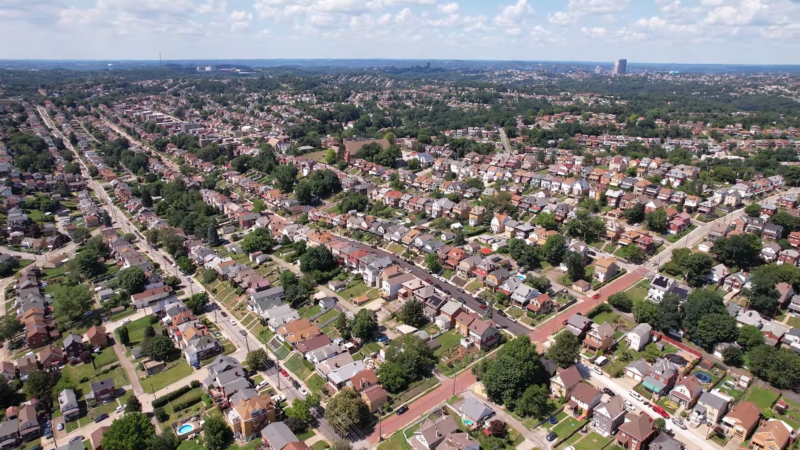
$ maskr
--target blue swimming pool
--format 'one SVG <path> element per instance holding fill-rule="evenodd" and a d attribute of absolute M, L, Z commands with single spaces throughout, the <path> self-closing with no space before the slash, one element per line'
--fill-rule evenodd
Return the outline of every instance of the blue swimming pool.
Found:
<path fill-rule="evenodd" d="M 194 429 L 194 425 L 190 424 L 184 424 L 178 428 L 178 435 L 181 435 L 189 433 L 193 431 Z"/>

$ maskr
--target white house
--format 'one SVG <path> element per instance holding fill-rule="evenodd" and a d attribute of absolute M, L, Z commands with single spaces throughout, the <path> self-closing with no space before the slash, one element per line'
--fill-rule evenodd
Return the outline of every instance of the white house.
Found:
<path fill-rule="evenodd" d="M 626 335 L 626 339 L 629 349 L 636 352 L 642 351 L 643 348 L 650 342 L 652 329 L 650 325 L 646 323 L 640 323 Z"/>

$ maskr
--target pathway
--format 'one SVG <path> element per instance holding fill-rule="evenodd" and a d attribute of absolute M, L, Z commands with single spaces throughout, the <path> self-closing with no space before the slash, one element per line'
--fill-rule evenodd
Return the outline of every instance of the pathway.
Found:
<path fill-rule="evenodd" d="M 506 412 L 504 408 L 494 403 L 490 400 L 482 397 L 478 397 L 475 393 L 470 391 L 464 394 L 464 398 L 473 398 L 481 402 L 486 404 L 495 411 L 495 415 L 503 421 L 509 424 L 523 435 L 527 440 L 532 442 L 534 446 L 540 449 L 545 449 L 549 448 L 549 444 L 538 434 L 533 432 L 525 427 L 521 422 Z"/>

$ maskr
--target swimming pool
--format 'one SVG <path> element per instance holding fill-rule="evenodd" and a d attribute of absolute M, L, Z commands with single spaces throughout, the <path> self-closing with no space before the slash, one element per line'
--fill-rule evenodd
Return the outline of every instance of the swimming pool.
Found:
<path fill-rule="evenodd" d="M 517 278 L 519 278 L 519 279 L 524 281 L 526 279 L 526 275 L 524 274 L 516 274 Z"/>
<path fill-rule="evenodd" d="M 707 373 L 698 371 L 693 375 L 702 383 L 710 383 L 712 380 L 711 376 Z"/>
<path fill-rule="evenodd" d="M 192 432 L 194 429 L 194 425 L 190 424 L 185 424 L 181 426 L 180 426 L 177 431 L 179 436 L 180 435 L 186 434 Z"/>

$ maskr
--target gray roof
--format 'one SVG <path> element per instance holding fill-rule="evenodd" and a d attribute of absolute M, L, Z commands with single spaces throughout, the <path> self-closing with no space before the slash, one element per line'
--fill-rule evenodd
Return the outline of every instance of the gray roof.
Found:
<path fill-rule="evenodd" d="M 298 438 L 291 431 L 283 422 L 273 422 L 266 426 L 261 432 L 262 437 L 269 445 L 273 450 L 281 450 L 288 444 L 294 442 L 299 442 Z"/>
<path fill-rule="evenodd" d="M 75 392 L 71 389 L 65 389 L 59 393 L 58 398 L 59 405 L 63 408 L 64 405 L 68 405 L 72 404 L 78 407 L 77 398 Z"/>
<path fill-rule="evenodd" d="M 82 344 L 83 342 L 82 337 L 78 335 L 74 334 L 70 334 L 64 339 L 63 344 L 65 348 L 74 343 Z"/>
<path fill-rule="evenodd" d="M 638 360 L 632 362 L 626 366 L 626 369 L 632 369 L 636 371 L 641 374 L 646 375 L 650 369 L 650 365 L 646 361 L 642 360 Z"/>
<path fill-rule="evenodd" d="M 468 398 L 463 404 L 459 410 L 476 423 L 495 414 L 493 410 L 483 403 L 473 398 Z"/>
<path fill-rule="evenodd" d="M 638 336 L 644 340 L 649 340 L 650 335 L 652 331 L 652 327 L 647 323 L 641 323 L 629 332 Z"/>
<path fill-rule="evenodd" d="M 676 439 L 665 433 L 660 433 L 650 444 L 650 450 L 680 450 L 684 447 L 682 443 Z"/>
<path fill-rule="evenodd" d="M 659 391 L 663 391 L 667 386 L 666 384 L 650 376 L 646 376 L 643 381 L 653 386 L 658 387 Z"/>
<path fill-rule="evenodd" d="M 581 330 L 585 330 L 589 324 L 593 323 L 591 320 L 579 314 L 573 314 L 568 321 L 568 325 L 576 328 Z"/>
<path fill-rule="evenodd" d="M 717 396 L 710 392 L 704 392 L 701 396 L 698 402 L 711 407 L 719 411 L 721 411 L 728 406 L 728 400 Z"/>
<path fill-rule="evenodd" d="M 13 419 L 0 423 L 0 436 L 6 436 L 11 435 L 18 432 L 18 428 L 19 424 L 17 419 Z"/>
<path fill-rule="evenodd" d="M 112 388 L 114 387 L 114 383 L 113 379 L 107 379 L 97 382 L 95 382 L 91 383 L 91 388 L 92 392 L 97 392 L 105 389 Z"/>

